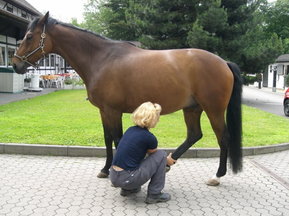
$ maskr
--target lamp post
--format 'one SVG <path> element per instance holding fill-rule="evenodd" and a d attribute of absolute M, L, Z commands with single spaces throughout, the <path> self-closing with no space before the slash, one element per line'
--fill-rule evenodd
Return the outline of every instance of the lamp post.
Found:
<path fill-rule="evenodd" d="M 273 83 L 272 92 L 276 92 L 276 82 L 277 70 L 277 66 L 274 66 L 273 71 Z"/>

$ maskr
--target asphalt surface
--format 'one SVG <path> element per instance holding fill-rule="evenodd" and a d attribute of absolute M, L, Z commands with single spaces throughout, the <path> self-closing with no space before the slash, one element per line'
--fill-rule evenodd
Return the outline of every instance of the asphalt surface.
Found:
<path fill-rule="evenodd" d="M 243 101 L 242 99 L 243 104 L 257 108 L 267 112 L 275 114 L 280 116 L 285 117 L 283 109 L 283 102 L 284 98 L 285 90 L 277 90 L 276 92 L 272 92 L 272 89 L 268 88 L 264 88 L 260 89 L 257 88 L 252 86 L 248 87 L 249 86 L 244 86 L 243 89 Z"/>
<path fill-rule="evenodd" d="M 50 93 L 57 90 L 58 89 L 52 88 L 46 88 L 39 92 L 27 91 L 16 93 L 0 93 L 0 105 L 1 105 L 17 101 L 22 100 L 24 100 L 29 99 L 34 97 L 39 96 Z"/>

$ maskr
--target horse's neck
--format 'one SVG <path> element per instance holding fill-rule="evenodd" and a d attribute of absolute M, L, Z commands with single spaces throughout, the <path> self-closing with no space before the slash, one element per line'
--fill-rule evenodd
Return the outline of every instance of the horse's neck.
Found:
<path fill-rule="evenodd" d="M 94 71 L 97 71 L 98 63 L 97 61 L 101 61 L 101 55 L 106 52 L 105 50 L 105 46 L 102 44 L 105 40 L 91 34 L 83 32 L 79 30 L 71 29 L 69 27 L 59 26 L 55 26 L 53 31 L 51 33 L 53 40 L 53 45 L 54 49 L 51 51 L 60 55 L 71 65 L 84 81 L 86 84 L 89 77 L 91 77 L 92 70 L 91 69 L 93 66 Z"/>

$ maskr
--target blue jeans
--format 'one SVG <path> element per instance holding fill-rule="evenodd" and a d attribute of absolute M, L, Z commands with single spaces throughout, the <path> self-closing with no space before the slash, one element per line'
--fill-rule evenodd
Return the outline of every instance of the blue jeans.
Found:
<path fill-rule="evenodd" d="M 148 187 L 148 194 L 159 194 L 163 189 L 165 184 L 166 168 L 167 161 L 166 159 L 167 155 L 165 151 L 161 150 L 157 150 L 157 151 L 145 158 L 141 163 L 138 169 L 131 171 L 125 170 L 117 171 L 112 168 L 110 170 L 110 180 L 114 186 L 129 190 L 138 188 L 150 180 Z"/>

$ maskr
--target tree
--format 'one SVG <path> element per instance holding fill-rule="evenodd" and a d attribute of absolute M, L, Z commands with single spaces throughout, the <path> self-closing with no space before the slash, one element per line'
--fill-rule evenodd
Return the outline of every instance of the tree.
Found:
<path fill-rule="evenodd" d="M 138 39 L 145 47 L 153 49 L 157 49 L 180 48 L 188 47 L 187 39 L 187 34 L 190 28 L 192 23 L 196 20 L 197 14 L 197 9 L 199 0 L 194 0 L 190 1 L 184 0 L 142 0 L 136 1 L 130 0 L 130 4 L 127 13 L 128 22 L 137 30 Z"/>
<path fill-rule="evenodd" d="M 85 24 L 83 23 L 78 23 L 78 22 L 77 18 L 72 18 L 70 22 L 72 25 L 82 28 L 85 28 Z"/>
<path fill-rule="evenodd" d="M 276 35 L 265 35 L 262 24 L 265 18 L 261 15 L 266 5 L 266 1 L 260 0 L 255 1 L 237 0 L 224 0 L 220 1 L 216 0 L 214 1 L 208 1 L 203 5 L 203 9 L 198 16 L 197 21 L 192 26 L 192 28 L 188 35 L 188 42 L 191 46 L 208 50 L 219 55 L 227 60 L 237 62 L 245 73 L 260 73 L 272 59 L 276 57 L 276 53 L 280 53 L 282 49 L 282 42 L 276 38 Z"/>
<path fill-rule="evenodd" d="M 265 32 L 260 28 L 258 28 L 253 31 L 255 32 L 250 32 L 244 37 L 244 41 L 249 41 L 249 44 L 244 43 L 244 48 L 242 51 L 241 60 L 242 58 L 241 66 L 245 74 L 251 74 L 264 72 L 267 66 L 275 60 L 277 56 L 283 52 L 282 39 L 278 38 L 277 34 L 272 34 L 270 38 L 265 37 Z"/>
<path fill-rule="evenodd" d="M 268 9 L 268 5 L 264 1 L 253 14 L 253 18 L 250 23 L 252 28 L 250 28 L 247 32 L 242 38 L 243 44 L 243 48 L 240 55 L 241 59 L 240 65 L 243 70 L 245 74 L 263 73 L 266 69 L 268 65 L 274 61 L 278 55 L 280 55 L 283 51 L 283 43 L 276 33 L 266 33 L 264 22 Z"/>
<path fill-rule="evenodd" d="M 226 9 L 228 17 L 228 22 L 227 20 L 228 25 L 224 31 L 220 33 L 220 38 L 221 36 L 223 42 L 222 47 L 222 56 L 225 58 L 235 62 L 242 66 L 241 54 L 244 46 L 244 42 L 249 43 L 251 42 L 244 39 L 245 35 L 250 31 L 254 31 L 255 27 L 262 23 L 258 23 L 259 20 L 254 20 L 256 13 L 260 8 L 262 4 L 266 3 L 266 1 L 260 0 L 222 0 L 221 7 L 224 7 Z"/>
<path fill-rule="evenodd" d="M 227 14 L 224 8 L 221 7 L 221 1 L 212 1 L 209 5 L 207 0 L 204 5 L 203 3 L 199 11 L 200 13 L 196 21 L 192 26 L 188 34 L 187 40 L 189 45 L 193 47 L 204 49 L 210 51 L 214 53 L 219 53 L 222 46 L 222 40 L 219 36 L 227 27 Z"/>
<path fill-rule="evenodd" d="M 126 11 L 128 7 L 129 1 L 127 0 L 108 0 L 110 1 L 102 0 L 89 0 L 89 3 L 85 5 L 84 20 L 85 18 L 85 27 L 93 31 L 114 39 L 119 40 L 135 40 L 135 32 L 127 22 L 126 19 Z"/>
<path fill-rule="evenodd" d="M 266 23 L 266 27 L 265 29 L 268 34 L 276 33 L 283 41 L 284 47 L 284 51 L 289 54 L 289 25 L 288 27 L 289 19 L 289 0 L 277 0 L 277 2 L 269 7 L 265 18 Z"/>

